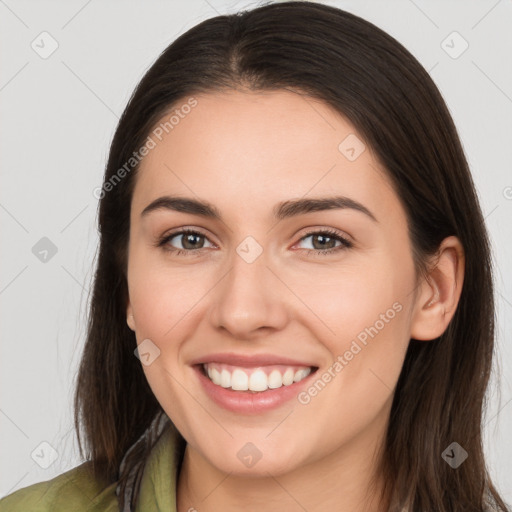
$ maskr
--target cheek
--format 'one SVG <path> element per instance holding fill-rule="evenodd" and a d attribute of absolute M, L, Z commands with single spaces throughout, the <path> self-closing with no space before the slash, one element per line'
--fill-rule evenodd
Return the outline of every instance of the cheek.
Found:
<path fill-rule="evenodd" d="M 137 337 L 141 336 L 162 342 L 173 338 L 176 331 L 181 327 L 181 323 L 191 312 L 208 290 L 208 278 L 204 271 L 199 272 L 191 266 L 181 268 L 167 264 L 161 259 L 150 261 L 143 265 L 134 258 L 132 262 L 131 275 L 129 272 L 129 296 L 136 320 Z"/>
<path fill-rule="evenodd" d="M 336 354 L 347 349 L 350 341 L 376 324 L 379 331 L 389 331 L 389 325 L 394 324 L 394 328 L 405 326 L 395 321 L 400 315 L 398 309 L 404 310 L 410 298 L 410 288 L 412 280 L 412 269 L 408 268 L 408 262 L 398 265 L 391 257 L 384 255 L 380 258 L 369 258 L 356 264 L 317 267 L 313 272 L 301 273 L 300 277 L 292 271 L 282 279 L 291 285 L 293 290 L 305 306 L 302 318 L 302 322 L 315 329 L 316 337 L 329 347 L 331 353 Z"/>
<path fill-rule="evenodd" d="M 399 377 L 409 340 L 408 304 L 404 299 L 404 295 L 392 278 L 380 275 L 380 281 L 361 276 L 350 283 L 346 281 L 346 293 L 336 290 L 336 298 L 332 294 L 329 300 L 325 299 L 323 312 L 325 323 L 333 327 L 336 335 L 326 334 L 325 328 L 319 328 L 314 334 L 328 350 L 330 357 L 326 367 L 318 372 L 317 378 L 299 399 L 304 408 L 304 414 L 312 423 L 321 425 L 321 437 L 317 440 L 327 454 L 333 439 L 348 443 L 354 437 L 374 422 L 377 417 L 384 422 L 389 412 L 394 388 Z M 320 308 L 320 299 L 316 306 Z"/>
<path fill-rule="evenodd" d="M 312 331 L 315 338 L 322 343 L 329 353 L 326 371 L 318 375 L 329 389 L 317 403 L 328 402 L 325 410 L 342 406 L 344 411 L 354 411 L 361 421 L 370 420 L 372 415 L 388 400 L 399 376 L 409 341 L 410 325 L 408 313 L 412 305 L 411 287 L 414 280 L 413 264 L 404 258 L 401 262 L 390 251 L 378 257 L 374 256 L 362 265 L 345 266 L 339 273 L 327 268 L 318 271 L 296 291 L 321 321 L 302 319 Z M 360 410 L 361 403 L 365 403 L 365 411 Z M 320 382 L 316 388 L 324 390 Z"/>
<path fill-rule="evenodd" d="M 345 291 L 337 301 L 338 315 L 331 309 L 332 320 L 335 324 L 336 335 L 330 344 L 330 351 L 334 358 L 342 356 L 343 369 L 341 373 L 347 386 L 353 386 L 354 396 L 358 396 L 377 406 L 390 394 L 399 376 L 410 338 L 410 326 L 409 313 L 412 306 L 411 288 L 414 282 L 414 271 L 412 263 L 408 260 L 397 260 L 390 251 L 386 257 L 374 260 L 375 264 L 350 274 L 345 281 Z M 353 405 L 357 407 L 357 399 Z"/>
<path fill-rule="evenodd" d="M 160 404 L 180 431 L 189 433 L 190 425 L 195 424 L 197 416 L 203 419 L 204 412 L 191 406 L 190 395 L 183 390 L 190 387 L 180 359 L 182 343 L 193 330 L 194 322 L 194 305 L 199 302 L 205 291 L 197 288 L 197 280 L 184 272 L 169 271 L 156 263 L 132 273 L 129 280 L 130 299 L 136 321 L 136 337 L 139 344 L 151 341 L 150 349 L 156 356 L 150 364 L 141 364 L 150 388 Z"/>

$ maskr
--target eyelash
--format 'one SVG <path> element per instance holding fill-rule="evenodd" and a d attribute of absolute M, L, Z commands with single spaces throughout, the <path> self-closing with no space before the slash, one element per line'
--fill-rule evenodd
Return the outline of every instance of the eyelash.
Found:
<path fill-rule="evenodd" d="M 314 253 L 315 256 L 329 255 L 337 252 L 341 250 L 349 249 L 353 247 L 353 243 L 335 231 L 330 229 L 324 229 L 326 230 L 312 231 L 305 234 L 299 241 L 302 241 L 312 235 L 320 235 L 335 239 L 341 242 L 340 246 L 324 250 L 318 249 L 303 249 L 309 254 Z M 166 247 L 167 242 L 180 235 L 186 235 L 191 234 L 206 238 L 206 236 L 198 231 L 190 229 L 183 229 L 183 230 L 166 235 L 159 239 L 156 245 L 163 248 L 164 251 L 169 252 L 177 256 L 184 255 L 188 257 L 197 255 L 197 253 L 200 249 L 186 250 Z"/>

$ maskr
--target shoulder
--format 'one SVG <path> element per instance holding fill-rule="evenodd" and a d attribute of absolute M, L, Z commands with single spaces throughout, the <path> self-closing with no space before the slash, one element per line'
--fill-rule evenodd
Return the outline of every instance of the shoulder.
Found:
<path fill-rule="evenodd" d="M 105 486 L 94 479 L 90 469 L 90 462 L 84 463 L 50 480 L 34 484 L 16 491 L 1 499 L 0 500 L 0 512 L 43 512 L 50 511 L 54 512 L 65 511 L 102 511 L 113 512 L 118 510 L 118 504 L 115 492 L 116 483 Z"/>

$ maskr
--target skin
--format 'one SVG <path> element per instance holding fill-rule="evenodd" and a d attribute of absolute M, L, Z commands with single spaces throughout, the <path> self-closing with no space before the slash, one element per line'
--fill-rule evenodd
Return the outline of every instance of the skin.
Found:
<path fill-rule="evenodd" d="M 132 200 L 129 248 L 127 323 L 135 331 L 138 344 L 148 338 L 160 349 L 160 356 L 143 369 L 155 396 L 188 443 L 177 489 L 178 512 L 232 510 L 264 511 L 383 510 L 376 496 L 383 479 L 376 473 L 376 485 L 370 488 L 387 426 L 394 391 L 410 339 L 433 340 L 445 330 L 456 308 L 462 286 L 465 258 L 459 241 L 453 237 L 445 239 L 426 279 L 415 274 L 405 212 L 383 168 L 368 146 L 355 161 L 349 161 L 337 148 L 349 133 L 362 138 L 345 118 L 324 103 L 284 90 L 261 93 L 234 91 L 194 96 L 199 104 L 142 160 Z M 189 362 L 212 352 L 268 353 L 311 361 L 321 375 L 350 348 L 352 341 L 398 301 L 402 308 L 307 405 L 294 399 L 273 411 L 253 416 L 226 411 L 207 398 Z M 316 211 L 276 222 L 271 209 L 282 200 L 342 195 L 360 202 L 373 213 L 377 221 L 354 209 Z M 224 222 L 162 208 L 141 218 L 141 212 L 150 202 L 166 194 L 203 199 L 218 207 Z M 206 236 L 191 240 L 196 254 L 178 256 L 155 245 L 156 239 L 186 226 Z M 322 255 L 318 235 L 306 237 L 309 230 L 334 229 L 354 243 L 353 247 Z M 252 236 L 264 251 L 253 263 L 247 263 L 235 250 L 247 236 Z M 262 453 L 262 458 L 250 469 L 241 463 L 236 453 L 249 441 Z M 187 241 L 185 236 L 175 236 L 166 246 L 183 249 Z M 340 242 L 330 242 L 326 247 L 338 247 Z"/>

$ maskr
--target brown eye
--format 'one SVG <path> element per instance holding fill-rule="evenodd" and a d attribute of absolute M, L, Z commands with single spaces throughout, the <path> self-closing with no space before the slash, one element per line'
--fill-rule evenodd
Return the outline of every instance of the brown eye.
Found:
<path fill-rule="evenodd" d="M 191 253 L 198 250 L 205 248 L 204 242 L 208 240 L 206 236 L 199 232 L 192 230 L 184 230 L 170 234 L 164 237 L 158 242 L 158 246 L 162 247 L 169 252 L 176 252 L 176 254 L 181 254 L 189 252 Z M 178 240 L 173 243 L 179 245 L 177 246 L 171 244 L 171 240 Z M 213 246 L 209 241 L 209 243 Z"/>
<path fill-rule="evenodd" d="M 201 248 L 199 245 L 202 238 L 204 243 L 205 237 L 201 235 L 197 234 L 189 233 L 184 233 L 186 234 L 181 234 L 173 236 L 171 240 L 178 237 L 181 237 L 181 241 L 183 248 L 191 250 Z"/>
<path fill-rule="evenodd" d="M 329 230 L 325 230 L 321 231 L 309 232 L 307 235 L 301 238 L 301 242 L 309 238 L 312 238 L 312 247 L 305 249 L 309 252 L 315 252 L 319 254 L 328 254 L 352 247 L 352 243 L 335 231 Z"/>

